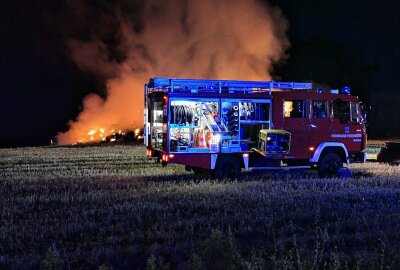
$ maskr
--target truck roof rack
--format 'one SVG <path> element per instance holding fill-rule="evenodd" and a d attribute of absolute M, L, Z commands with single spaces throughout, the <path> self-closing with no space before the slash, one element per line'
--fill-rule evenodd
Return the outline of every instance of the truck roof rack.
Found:
<path fill-rule="evenodd" d="M 295 90 L 308 90 L 312 89 L 312 83 L 290 82 L 260 81 L 249 81 L 227 80 L 217 80 L 195 79 L 165 78 L 159 78 L 155 77 L 150 79 L 149 83 L 146 86 L 147 91 L 153 92 L 149 89 L 154 89 L 154 91 L 175 92 L 186 92 L 197 93 L 201 92 L 214 93 L 221 93 L 225 92 L 242 93 L 265 92 L 271 93 L 272 89 Z"/>

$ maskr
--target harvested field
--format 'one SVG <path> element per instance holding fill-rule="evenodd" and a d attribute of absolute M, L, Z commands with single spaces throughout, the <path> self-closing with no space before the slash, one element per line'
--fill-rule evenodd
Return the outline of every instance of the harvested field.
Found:
<path fill-rule="evenodd" d="M 311 172 L 302 173 L 246 174 L 241 179 L 229 181 L 202 179 L 185 171 L 183 166 L 169 165 L 165 168 L 146 159 L 144 146 L 123 146 L 81 147 L 45 147 L 10 149 L 0 149 L 0 269 L 7 269 L 262 269 L 355 269 L 400 268 L 400 166 L 371 163 L 351 165 L 354 178 L 346 179 L 335 178 L 321 179 Z"/>

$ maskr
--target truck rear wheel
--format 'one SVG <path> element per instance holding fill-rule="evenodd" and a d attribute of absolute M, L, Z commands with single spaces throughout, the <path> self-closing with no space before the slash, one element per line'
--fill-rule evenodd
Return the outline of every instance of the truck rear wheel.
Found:
<path fill-rule="evenodd" d="M 329 153 L 325 155 L 318 161 L 318 173 L 321 178 L 324 177 L 329 177 L 336 176 L 339 169 L 343 168 L 343 163 L 339 155 L 335 153 Z"/>
<path fill-rule="evenodd" d="M 226 178 L 231 179 L 239 177 L 241 174 L 241 165 L 239 161 L 235 158 L 230 156 L 223 156 L 219 158 L 218 159 L 215 169 L 213 171 L 213 175 L 217 178 L 222 179 Z"/>

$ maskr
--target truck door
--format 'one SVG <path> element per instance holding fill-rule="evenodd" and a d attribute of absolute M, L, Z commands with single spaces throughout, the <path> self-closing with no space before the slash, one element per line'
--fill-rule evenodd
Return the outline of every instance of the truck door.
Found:
<path fill-rule="evenodd" d="M 322 142 L 326 142 L 331 140 L 331 134 L 332 122 L 330 118 L 329 111 L 329 106 L 328 101 L 324 100 L 310 100 L 310 147 L 314 147 L 314 149 Z"/>
<path fill-rule="evenodd" d="M 364 137 L 365 131 L 358 103 L 351 101 L 346 101 L 339 99 L 337 99 L 332 102 L 332 114 L 331 134 L 332 140 L 338 141 L 344 143 L 349 152 L 356 152 L 360 151 L 364 149 Z"/>
<path fill-rule="evenodd" d="M 309 138 L 310 120 L 308 116 L 307 103 L 305 99 L 285 99 L 283 102 L 283 124 L 282 128 L 287 131 L 291 132 L 291 139 L 290 154 L 294 156 L 295 159 L 305 159 L 309 158 L 308 152 L 309 144 Z"/>

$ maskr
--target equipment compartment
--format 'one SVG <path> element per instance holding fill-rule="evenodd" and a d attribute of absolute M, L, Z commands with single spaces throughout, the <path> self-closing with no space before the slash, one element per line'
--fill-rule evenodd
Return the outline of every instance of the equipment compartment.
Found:
<path fill-rule="evenodd" d="M 219 99 L 201 99 L 185 100 L 177 98 L 171 98 L 169 110 L 169 132 L 170 150 L 173 152 L 180 152 L 181 147 L 186 147 L 188 152 L 219 152 L 221 135 L 228 133 L 227 128 L 220 118 L 219 105 Z"/>

